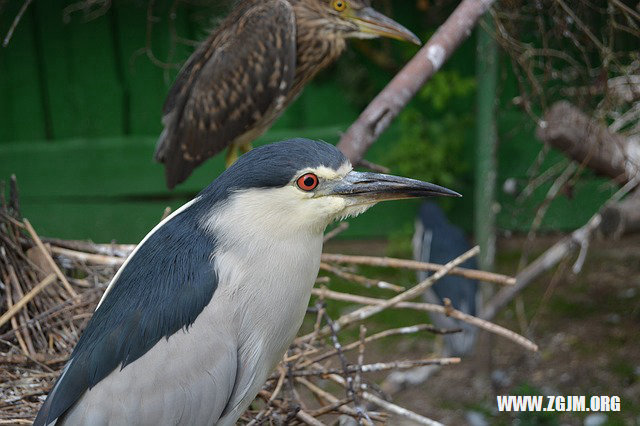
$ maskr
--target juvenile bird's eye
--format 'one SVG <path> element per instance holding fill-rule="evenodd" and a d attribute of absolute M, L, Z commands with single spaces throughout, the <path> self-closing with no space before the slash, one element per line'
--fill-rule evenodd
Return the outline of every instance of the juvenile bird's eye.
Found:
<path fill-rule="evenodd" d="M 336 11 L 340 12 L 344 11 L 347 7 L 347 2 L 344 0 L 333 0 L 332 2 L 332 6 Z"/>
<path fill-rule="evenodd" d="M 311 173 L 306 173 L 297 179 L 297 184 L 299 188 L 305 191 L 310 191 L 316 188 L 319 182 L 318 178 L 315 174 Z"/>

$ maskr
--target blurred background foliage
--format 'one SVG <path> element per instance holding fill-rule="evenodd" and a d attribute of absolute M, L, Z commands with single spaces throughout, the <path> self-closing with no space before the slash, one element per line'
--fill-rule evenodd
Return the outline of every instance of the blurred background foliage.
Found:
<path fill-rule="evenodd" d="M 157 222 L 165 206 L 178 207 L 205 186 L 222 170 L 222 159 L 210 160 L 173 193 L 165 189 L 162 167 L 151 160 L 154 144 L 161 130 L 160 114 L 166 94 L 181 64 L 232 5 L 230 1 L 181 0 L 64 0 L 31 3 L 6 48 L 0 49 L 0 178 L 5 179 L 15 172 L 20 183 L 23 212 L 41 233 L 58 237 L 136 242 Z M 544 181 L 527 197 L 515 197 L 536 176 L 566 160 L 561 155 L 544 149 L 534 136 L 536 118 L 552 97 L 567 96 L 566 88 L 544 99 L 537 90 L 542 83 L 556 88 L 573 73 L 558 74 L 525 49 L 543 43 L 536 35 L 543 20 L 546 39 L 562 45 L 574 45 L 576 57 L 591 64 L 590 71 L 580 74 L 575 86 L 599 81 L 596 51 L 582 52 L 578 43 L 584 43 L 584 37 L 573 40 L 546 10 L 556 10 L 544 2 L 501 1 L 494 12 L 505 51 L 500 56 L 497 104 L 498 154 L 498 187 L 509 179 L 516 184 L 516 195 L 499 191 L 499 228 L 504 231 L 527 231 L 553 180 Z M 442 201 L 453 221 L 471 232 L 472 222 L 476 111 L 476 42 L 474 34 L 424 88 L 367 154 L 367 160 L 389 167 L 392 172 L 435 182 L 463 193 L 464 199 Z M 260 139 L 257 145 L 296 136 L 319 138 L 334 143 L 359 113 L 419 48 L 391 40 L 354 40 L 339 62 L 319 75 L 267 134 Z M 614 189 L 601 179 L 581 170 L 570 192 L 553 201 L 540 227 L 544 230 L 568 230 L 582 225 Z M 375 0 L 373 5 L 427 40 L 458 4 L 455 0 Z M 355 219 L 343 238 L 405 236 L 411 233 L 417 201 L 375 206 L 376 213 Z M 5 35 L 23 2 L 0 0 L 0 34 Z M 614 73 L 618 64 L 629 64 L 628 58 L 616 55 L 609 70 Z M 593 27 L 597 38 L 610 29 Z M 627 53 L 632 54 L 632 44 L 625 40 Z"/>
<path fill-rule="evenodd" d="M 421 90 L 412 105 L 403 111 L 399 118 L 400 137 L 389 156 L 387 165 L 402 174 L 423 180 L 437 182 L 445 186 L 458 187 L 473 170 L 472 158 L 464 153 L 474 150 L 469 137 L 469 129 L 473 129 L 474 121 L 473 111 L 468 107 L 473 102 L 475 91 L 475 79 L 471 77 L 463 77 L 455 70 L 437 73 L 430 83 Z"/>

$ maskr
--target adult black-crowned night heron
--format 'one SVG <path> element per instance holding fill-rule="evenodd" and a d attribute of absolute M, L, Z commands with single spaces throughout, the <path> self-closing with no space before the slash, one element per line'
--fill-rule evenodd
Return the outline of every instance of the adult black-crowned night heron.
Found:
<path fill-rule="evenodd" d="M 167 185 L 170 189 L 187 178 L 195 168 L 207 159 L 228 147 L 227 165 L 235 161 L 238 149 L 248 150 L 252 141 L 265 132 L 316 74 L 339 57 L 345 48 L 345 38 L 370 38 L 384 36 L 419 43 L 417 37 L 400 25 L 371 8 L 368 0 L 241 0 L 221 24 L 199 47 L 185 63 L 169 93 L 163 111 L 164 129 L 157 144 L 155 155 L 157 161 L 164 163 Z"/>
<path fill-rule="evenodd" d="M 421 207 L 416 222 L 414 238 L 414 258 L 420 261 L 444 264 L 471 249 L 469 242 L 460 228 L 450 223 L 442 209 L 434 202 L 424 202 Z M 470 315 L 477 315 L 478 281 L 455 275 L 446 275 L 432 286 L 423 296 L 429 303 L 442 304 L 445 298 L 449 299 L 454 308 Z M 431 319 L 435 326 L 446 329 L 463 329 L 460 333 L 449 334 L 444 336 L 444 356 L 465 356 L 473 349 L 477 332 L 477 328 L 465 322 L 439 314 L 431 314 Z M 473 257 L 460 266 L 477 270 L 477 262 Z M 425 279 L 431 274 L 422 270 L 418 275 L 419 282 Z"/>
<path fill-rule="evenodd" d="M 257 148 L 244 155 L 196 197 L 165 219 L 146 236 L 115 275 L 92 318 L 33 424 L 84 425 L 232 425 L 244 412 L 290 344 L 302 322 L 318 270 L 325 226 L 334 220 L 360 214 L 379 201 L 436 195 L 459 196 L 455 192 L 429 183 L 387 175 L 353 171 L 349 161 L 331 144 L 302 139 L 296 139 Z"/>

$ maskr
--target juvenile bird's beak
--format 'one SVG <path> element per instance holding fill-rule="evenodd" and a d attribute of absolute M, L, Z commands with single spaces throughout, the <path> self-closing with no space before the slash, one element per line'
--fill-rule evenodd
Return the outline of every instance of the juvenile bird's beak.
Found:
<path fill-rule="evenodd" d="M 369 204 L 387 200 L 436 196 L 443 196 L 462 197 L 459 193 L 437 185 L 413 179 L 383 174 L 352 171 L 342 179 L 333 183 L 328 186 L 322 195 L 338 195 L 350 199 L 352 204 Z"/>
<path fill-rule="evenodd" d="M 354 13 L 353 19 L 359 27 L 360 32 L 376 36 L 387 37 L 410 42 L 417 45 L 421 45 L 420 39 L 410 31 L 401 25 L 370 7 L 366 7 Z"/>

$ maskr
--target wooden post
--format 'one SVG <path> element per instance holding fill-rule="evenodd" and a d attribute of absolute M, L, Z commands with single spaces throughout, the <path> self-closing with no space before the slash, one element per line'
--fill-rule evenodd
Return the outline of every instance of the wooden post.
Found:
<path fill-rule="evenodd" d="M 495 41 L 489 32 L 492 27 L 492 19 L 488 14 L 483 19 L 483 25 L 478 28 L 477 55 L 478 95 L 477 93 L 476 134 L 475 201 L 475 239 L 481 250 L 479 261 L 482 270 L 492 270 L 495 252 L 496 217 L 495 206 L 497 132 L 495 115 L 498 61 L 497 46 Z"/>
<path fill-rule="evenodd" d="M 478 85 L 476 107 L 476 150 L 475 173 L 474 226 L 475 242 L 480 246 L 479 265 L 482 270 L 492 270 L 494 265 L 496 234 L 496 213 L 495 209 L 496 165 L 497 133 L 495 112 L 497 99 L 497 65 L 498 56 L 496 43 L 492 36 L 493 20 L 489 14 L 485 14 L 477 31 L 477 51 L 476 56 Z M 489 384 L 493 361 L 492 355 L 493 337 L 489 333 L 483 332 L 478 335 L 474 363 L 480 378 L 485 383 Z M 480 301 L 489 300 L 493 295 L 493 290 L 488 286 L 481 286 Z"/>

